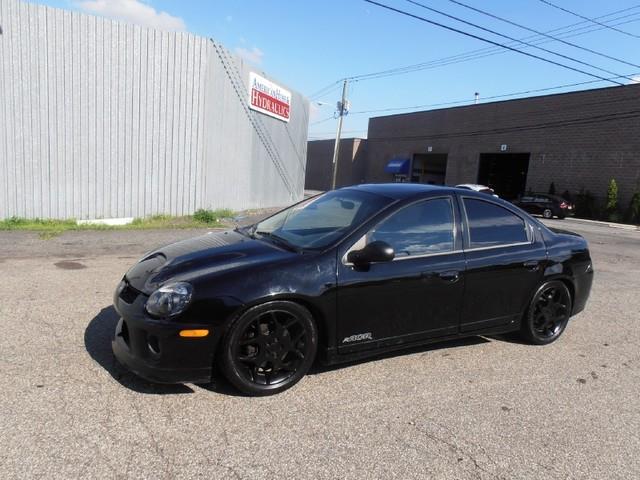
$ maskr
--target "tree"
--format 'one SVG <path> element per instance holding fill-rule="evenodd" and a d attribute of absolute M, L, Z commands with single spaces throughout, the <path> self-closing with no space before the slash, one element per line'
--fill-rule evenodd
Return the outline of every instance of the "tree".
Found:
<path fill-rule="evenodd" d="M 627 216 L 628 221 L 632 223 L 640 224 L 640 191 L 636 191 L 633 195 L 631 199 Z"/>
<path fill-rule="evenodd" d="M 605 210 L 608 216 L 609 220 L 614 221 L 619 220 L 618 207 L 618 188 L 617 183 L 615 179 L 611 179 L 607 191 L 607 201 Z"/>

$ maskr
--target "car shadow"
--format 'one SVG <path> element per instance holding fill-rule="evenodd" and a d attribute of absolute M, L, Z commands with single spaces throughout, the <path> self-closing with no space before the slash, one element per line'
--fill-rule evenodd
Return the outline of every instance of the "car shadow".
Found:
<path fill-rule="evenodd" d="M 121 385 L 133 391 L 140 393 L 162 395 L 195 393 L 190 386 L 183 384 L 161 384 L 149 382 L 132 373 L 117 361 L 111 349 L 111 342 L 119 317 L 115 310 L 111 305 L 100 310 L 91 320 L 85 330 L 84 339 L 85 347 L 91 358 L 103 368 Z M 443 350 L 487 343 L 493 340 L 519 343 L 517 337 L 509 334 L 480 337 L 468 337 L 397 350 L 392 352 L 378 354 L 348 362 L 328 366 L 315 362 L 308 374 L 312 375 L 325 373 L 357 365 L 384 360 L 390 358 L 419 353 L 425 353 L 436 350 Z M 237 390 L 231 385 L 218 373 L 214 373 L 212 381 L 204 384 L 195 384 L 196 387 L 223 395 L 236 396 L 242 397 L 247 395 Z"/>
<path fill-rule="evenodd" d="M 205 390 L 223 395 L 239 397 L 252 397 L 238 390 L 229 383 L 222 375 L 215 372 L 211 382 L 207 383 L 202 383 L 196 384 L 196 386 Z"/>
<path fill-rule="evenodd" d="M 155 394 L 161 395 L 166 394 L 177 394 L 194 393 L 193 389 L 183 384 L 158 384 L 146 381 L 129 371 L 118 362 L 112 352 L 111 343 L 119 317 L 112 305 L 101 309 L 91 320 L 85 330 L 84 339 L 85 347 L 91 358 L 103 368 L 119 383 L 123 386 L 138 393 Z"/>
<path fill-rule="evenodd" d="M 486 338 L 493 340 L 509 343 L 519 344 L 521 345 L 532 346 L 532 344 L 524 339 L 520 336 L 519 332 L 509 332 L 509 333 L 489 335 L 486 335 Z"/>
<path fill-rule="evenodd" d="M 484 337 L 476 336 L 478 337 L 468 337 L 412 347 L 408 348 L 404 348 L 390 352 L 378 354 L 372 354 L 372 356 L 334 365 L 323 365 L 317 361 L 308 373 L 309 375 L 320 374 L 367 363 L 381 361 L 386 359 L 420 353 L 423 354 L 431 351 L 449 349 L 487 343 L 491 341 Z"/>

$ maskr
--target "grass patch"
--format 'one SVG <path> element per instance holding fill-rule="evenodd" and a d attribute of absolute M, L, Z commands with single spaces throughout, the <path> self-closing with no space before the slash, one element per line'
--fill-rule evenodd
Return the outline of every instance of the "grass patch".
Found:
<path fill-rule="evenodd" d="M 227 222 L 235 213 L 229 209 L 213 210 L 200 209 L 192 215 L 184 216 L 155 215 L 148 217 L 134 219 L 132 223 L 125 225 L 117 226 L 97 224 L 79 224 L 74 220 L 29 219 L 14 217 L 0 221 L 0 230 L 10 230 L 33 231 L 39 233 L 40 238 L 45 239 L 51 238 L 67 231 L 92 230 L 129 230 L 152 229 L 200 228 L 229 226 Z"/>

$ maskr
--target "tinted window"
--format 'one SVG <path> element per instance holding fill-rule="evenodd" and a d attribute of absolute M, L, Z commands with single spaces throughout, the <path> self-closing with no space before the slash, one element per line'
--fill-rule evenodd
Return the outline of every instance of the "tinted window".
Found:
<path fill-rule="evenodd" d="M 367 243 L 380 240 L 389 243 L 394 249 L 396 257 L 411 256 L 452 251 L 454 249 L 453 216 L 451 200 L 447 198 L 439 198 L 421 202 L 404 208 L 393 214 L 375 227 L 367 236 Z"/>
<path fill-rule="evenodd" d="M 519 217 L 506 209 L 492 203 L 486 202 L 481 200 L 466 198 L 464 203 L 468 221 L 471 246 L 473 248 L 516 243 L 528 241 L 525 222 Z"/>
<path fill-rule="evenodd" d="M 300 248 L 323 248 L 357 228 L 365 220 L 392 201 L 389 198 L 374 194 L 352 190 L 334 190 L 300 203 L 278 213 L 253 226 L 249 231 L 253 235 L 278 238 Z"/>

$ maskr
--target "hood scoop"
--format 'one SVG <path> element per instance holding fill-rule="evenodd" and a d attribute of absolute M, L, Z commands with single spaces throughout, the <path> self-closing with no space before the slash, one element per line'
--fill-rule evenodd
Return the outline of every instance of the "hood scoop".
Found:
<path fill-rule="evenodd" d="M 223 247 L 237 243 L 239 234 L 232 232 L 227 231 L 223 232 L 213 232 L 193 238 L 187 239 L 162 247 L 160 250 L 166 259 L 170 259 L 193 253 L 195 251 L 207 250 L 213 248 Z"/>

